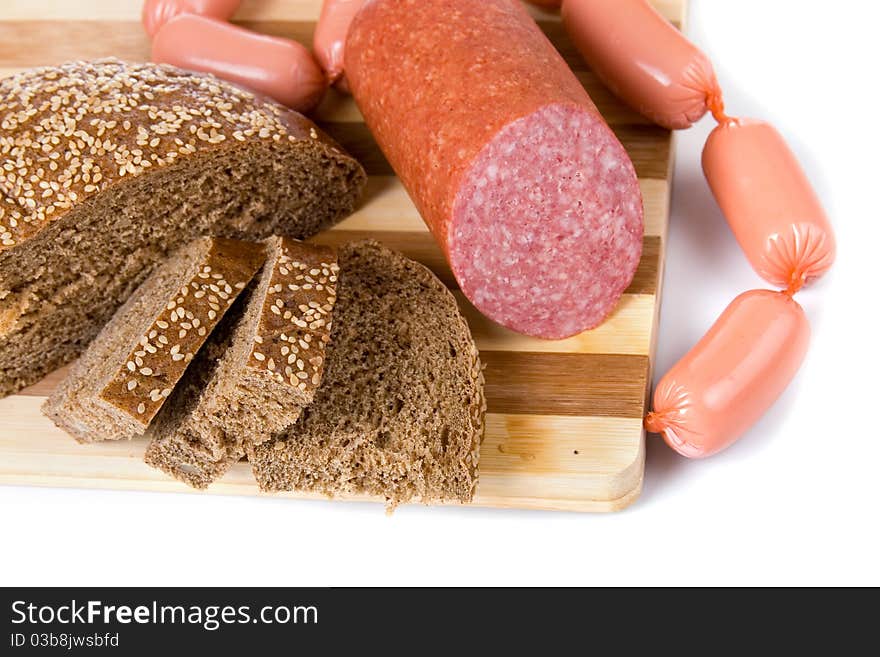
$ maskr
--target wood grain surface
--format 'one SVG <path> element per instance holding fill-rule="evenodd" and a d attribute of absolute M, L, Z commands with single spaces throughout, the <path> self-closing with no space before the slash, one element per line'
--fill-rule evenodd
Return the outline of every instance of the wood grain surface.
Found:
<path fill-rule="evenodd" d="M 332 230 L 312 239 L 324 243 L 338 243 L 369 235 L 427 265 L 453 290 L 468 320 L 485 364 L 488 405 L 487 430 L 482 448 L 480 482 L 474 504 L 483 506 L 581 511 L 612 511 L 624 508 L 640 495 L 644 470 L 644 434 L 642 423 L 654 352 L 668 217 L 672 136 L 619 103 L 587 68 L 564 33 L 558 14 L 530 6 L 529 10 L 572 67 L 632 157 L 640 180 L 646 210 L 646 233 L 642 260 L 634 280 L 612 316 L 601 327 L 566 340 L 546 341 L 520 336 L 482 317 L 460 293 L 448 267 L 406 193 L 376 145 L 352 99 L 332 91 L 314 114 L 320 124 L 362 161 L 370 176 L 366 196 L 357 212 Z M 38 407 L 64 374 L 62 369 L 22 393 L 0 400 L 0 484 L 186 492 L 190 489 L 143 464 L 144 442 L 80 446 L 43 417 Z M 0 77 L 29 67 L 111 56 L 140 61 L 149 59 L 149 43 L 139 24 L 141 0 L 3 0 L 0 4 Z M 321 0 L 245 0 L 235 21 L 262 32 L 296 38 L 309 45 Z M 239 464 L 209 491 L 214 494 L 260 495 L 246 464 Z M 687 0 L 653 0 L 656 7 L 676 25 L 683 25 Z M 284 497 L 316 497 L 292 492 Z"/>

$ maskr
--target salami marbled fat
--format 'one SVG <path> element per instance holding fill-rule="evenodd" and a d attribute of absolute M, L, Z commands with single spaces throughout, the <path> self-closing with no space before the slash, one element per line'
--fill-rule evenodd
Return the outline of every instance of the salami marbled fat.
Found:
<path fill-rule="evenodd" d="M 643 218 L 640 190 L 632 162 L 570 69 L 518 0 L 369 0 L 354 20 L 346 46 L 345 72 L 365 120 L 446 255 L 462 291 L 483 314 L 514 331 L 546 338 L 565 338 L 597 325 L 608 315 L 632 279 L 641 255 Z"/>

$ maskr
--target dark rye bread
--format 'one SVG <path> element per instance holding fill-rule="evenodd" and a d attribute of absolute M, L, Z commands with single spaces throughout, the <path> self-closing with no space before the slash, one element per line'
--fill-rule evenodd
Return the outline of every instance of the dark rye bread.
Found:
<path fill-rule="evenodd" d="M 310 245 L 288 238 L 274 237 L 267 241 L 267 260 L 252 290 L 245 294 L 215 335 L 196 358 L 179 387 L 148 433 L 151 439 L 145 458 L 147 463 L 196 488 L 204 488 L 225 473 L 230 465 L 244 456 L 245 443 L 259 444 L 294 423 L 305 405 L 312 401 L 324 373 L 325 350 L 330 334 L 339 267 L 333 248 Z"/>
<path fill-rule="evenodd" d="M 130 439 L 143 434 L 214 329 L 266 260 L 264 245 L 221 238 L 200 238 L 181 249 L 151 274 L 114 316 L 44 404 L 43 413 L 81 442 Z"/>
<path fill-rule="evenodd" d="M 351 212 L 366 181 L 362 168 L 303 116 L 215 78 L 165 66 L 104 60 L 27 71 L 0 81 L 0 397 L 16 391 L 77 356 L 132 291 L 169 252 L 200 234 L 254 240 L 280 233 L 303 239 Z"/>
<path fill-rule="evenodd" d="M 247 449 L 259 486 L 266 491 L 315 491 L 330 495 L 364 494 L 384 497 L 390 506 L 409 501 L 471 501 L 476 486 L 485 408 L 482 371 L 476 345 L 452 295 L 428 269 L 374 242 L 361 242 L 343 246 L 339 254 L 340 280 L 324 380 L 314 399 L 293 426 L 269 442 Z"/>

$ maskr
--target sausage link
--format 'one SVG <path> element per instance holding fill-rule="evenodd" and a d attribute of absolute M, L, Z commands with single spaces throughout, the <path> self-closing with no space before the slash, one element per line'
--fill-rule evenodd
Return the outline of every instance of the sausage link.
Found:
<path fill-rule="evenodd" d="M 323 68 L 330 82 L 334 84 L 342 80 L 344 72 L 344 50 L 348 32 L 355 15 L 364 3 L 364 0 L 324 0 L 319 20 L 315 29 L 313 49 L 317 59 Z"/>
<path fill-rule="evenodd" d="M 177 15 L 187 13 L 205 16 L 222 20 L 230 20 L 241 4 L 241 0 L 145 0 L 142 10 L 142 23 L 151 40 L 162 26 Z"/>
<path fill-rule="evenodd" d="M 741 294 L 729 305 L 703 338 L 660 380 L 653 397 L 654 410 L 645 419 L 647 431 L 662 434 L 667 444 L 682 455 L 693 458 L 707 457 L 728 447 L 759 419 L 788 386 L 802 363 L 809 343 L 810 329 L 802 307 L 786 293 L 766 290 L 754 290 Z"/>
<path fill-rule="evenodd" d="M 619 97 L 634 109 L 656 123 L 669 129 L 688 128 L 705 114 L 713 97 L 721 95 L 712 65 L 707 56 L 644 0 L 565 0 L 562 5 L 562 17 L 566 30 L 581 54 L 600 79 Z"/>
<path fill-rule="evenodd" d="M 270 97 L 297 111 L 306 112 L 317 106 L 326 91 L 327 81 L 320 67 L 310 51 L 304 46 L 291 40 L 263 35 L 214 19 L 183 13 L 169 21 L 157 33 L 153 43 L 152 57 L 154 62 L 171 64 L 182 68 L 211 73 Z"/>
<path fill-rule="evenodd" d="M 809 181 L 782 137 L 769 123 L 749 119 L 726 119 L 712 131 L 703 149 L 702 166 L 712 191 L 742 249 L 756 272 L 773 285 L 795 291 L 830 268 L 835 258 L 835 238 L 829 221 Z"/>

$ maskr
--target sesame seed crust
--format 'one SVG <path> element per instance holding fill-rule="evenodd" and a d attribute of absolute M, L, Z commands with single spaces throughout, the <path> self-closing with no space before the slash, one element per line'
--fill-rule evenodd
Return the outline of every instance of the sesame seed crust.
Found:
<path fill-rule="evenodd" d="M 128 414 L 146 427 L 155 417 L 195 356 L 213 330 L 265 261 L 265 249 L 263 245 L 228 239 L 211 239 L 211 244 L 193 277 L 178 289 L 170 290 L 165 307 L 141 336 L 115 374 L 100 393 L 101 399 Z"/>
<path fill-rule="evenodd" d="M 336 250 L 274 235 L 266 240 L 266 263 L 236 306 L 240 308 L 237 317 L 230 313 L 218 326 L 179 384 L 180 390 L 162 410 L 148 432 L 151 439 L 144 461 L 197 488 L 206 488 L 244 455 L 248 445 L 259 445 L 293 424 L 312 400 L 324 374 L 325 346 L 329 340 L 330 316 L 334 306 L 338 267 Z M 313 278 L 312 290 L 301 290 L 305 275 Z M 309 349 L 303 352 L 300 341 Z"/>
<path fill-rule="evenodd" d="M 297 114 L 235 86 L 208 75 L 191 73 L 165 65 L 130 63 L 109 59 L 92 62 L 72 62 L 59 67 L 31 69 L 0 81 L 0 251 L 19 245 L 74 207 L 120 181 L 139 176 L 203 150 L 230 147 L 241 141 L 289 141 L 320 140 L 339 153 L 334 143 Z"/>
<path fill-rule="evenodd" d="M 327 246 L 306 245 L 294 239 L 282 238 L 279 257 L 274 262 L 257 333 L 248 363 L 249 368 L 268 372 L 278 383 L 285 383 L 296 388 L 309 399 L 320 384 L 324 369 L 326 346 L 330 339 L 333 309 L 335 304 L 339 267 L 335 250 Z"/>

